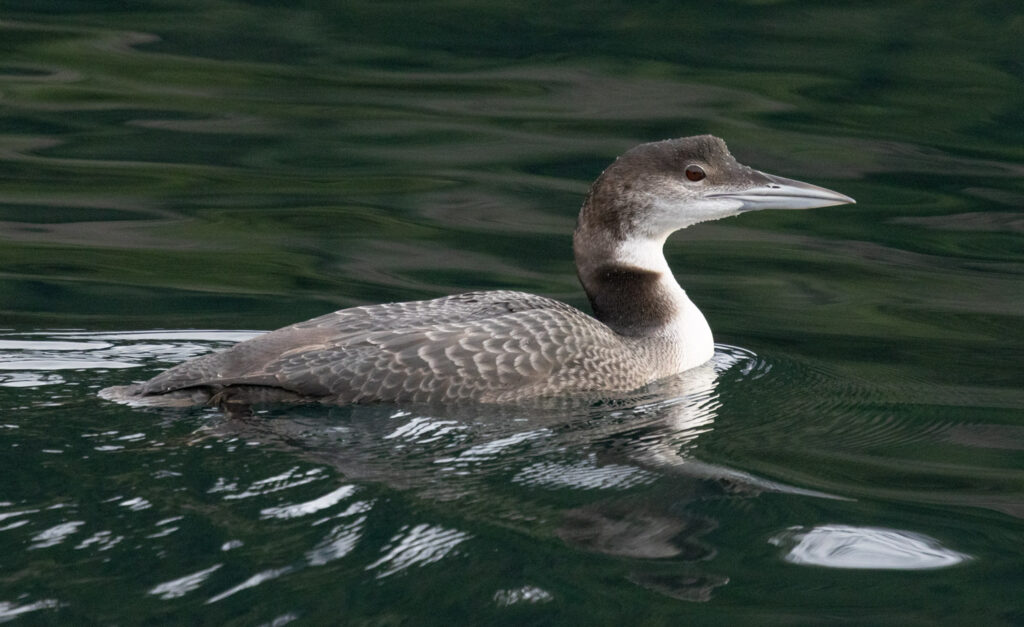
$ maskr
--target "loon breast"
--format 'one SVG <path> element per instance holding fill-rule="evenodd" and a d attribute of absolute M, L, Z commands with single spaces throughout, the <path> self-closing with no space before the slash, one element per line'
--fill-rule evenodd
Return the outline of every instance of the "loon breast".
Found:
<path fill-rule="evenodd" d="M 104 389 L 100 396 L 113 400 L 159 405 L 314 401 L 330 403 L 395 402 L 512 402 L 540 397 L 586 393 L 619 394 L 707 362 L 714 352 L 712 334 L 702 314 L 675 280 L 661 250 L 670 233 L 696 223 L 763 208 L 807 208 L 854 202 L 851 198 L 823 188 L 759 172 L 736 163 L 721 139 L 705 135 L 640 145 L 621 156 L 594 183 L 581 209 L 573 241 L 579 278 L 589 298 L 594 317 L 554 299 L 513 291 L 470 292 L 431 300 L 383 304 L 344 309 L 252 338 L 225 350 L 186 361 L 144 382 Z"/>

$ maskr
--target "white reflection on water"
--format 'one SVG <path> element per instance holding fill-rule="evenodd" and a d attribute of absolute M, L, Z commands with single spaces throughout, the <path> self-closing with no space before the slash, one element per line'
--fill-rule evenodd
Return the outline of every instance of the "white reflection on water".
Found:
<path fill-rule="evenodd" d="M 428 444 L 439 440 L 444 437 L 466 429 L 465 425 L 460 425 L 458 421 L 452 420 L 437 420 L 427 416 L 413 417 L 409 422 L 403 424 L 387 435 L 383 436 L 385 440 L 397 438 L 403 440 L 414 441 L 420 444 Z M 391 417 L 397 419 L 407 417 L 407 413 L 401 412 Z"/>
<path fill-rule="evenodd" d="M 120 506 L 125 507 L 133 511 L 139 511 L 151 508 L 152 506 L 151 502 L 141 497 L 135 497 L 124 501 L 119 504 Z"/>
<path fill-rule="evenodd" d="M 233 493 L 223 496 L 224 500 L 244 499 L 289 489 L 327 478 L 324 468 L 312 468 L 302 473 L 298 467 L 294 467 L 283 473 L 252 482 L 246 490 L 240 493 Z M 233 492 L 238 489 L 236 483 L 227 483 L 224 478 L 218 478 L 217 483 L 209 489 L 207 493 L 224 492 Z"/>
<path fill-rule="evenodd" d="M 456 467 L 463 467 L 473 463 L 484 462 L 499 456 L 507 450 L 534 439 L 547 437 L 554 433 L 549 429 L 545 428 L 515 434 L 473 446 L 463 451 L 456 457 L 442 457 L 435 460 L 436 464 L 450 464 Z"/>
<path fill-rule="evenodd" d="M 105 342 L 82 342 L 40 341 L 0 340 L 0 350 L 36 350 L 59 351 L 76 351 L 93 350 L 110 348 L 112 345 Z"/>
<path fill-rule="evenodd" d="M 260 519 L 268 518 L 289 519 L 304 516 L 331 507 L 356 492 L 356 487 L 352 485 L 345 485 L 329 493 L 310 501 L 296 504 L 266 508 L 260 511 Z"/>
<path fill-rule="evenodd" d="M 458 545 L 470 537 L 467 533 L 438 526 L 421 524 L 411 528 L 404 526 L 400 532 L 392 537 L 385 549 L 387 553 L 379 559 L 367 566 L 366 570 L 383 568 L 376 576 L 379 579 L 389 576 L 416 565 L 421 566 L 439 561 L 447 555 Z"/>
<path fill-rule="evenodd" d="M 971 556 L 945 548 L 935 539 L 919 533 L 893 529 L 839 525 L 823 525 L 804 532 L 801 527 L 795 527 L 773 537 L 770 542 L 776 545 L 796 543 L 784 557 L 785 561 L 796 564 L 846 569 L 919 570 L 949 567 L 971 558 Z"/>
<path fill-rule="evenodd" d="M 361 536 L 367 517 L 362 516 L 349 523 L 333 527 L 324 539 L 313 549 L 306 554 L 307 560 L 311 566 L 319 566 L 343 557 L 352 551 Z M 364 507 L 369 510 L 369 503 Z"/>
<path fill-rule="evenodd" d="M 259 335 L 258 331 L 187 330 L 102 333 L 62 332 L 4 334 L 0 342 L 0 387 L 35 387 L 65 383 L 65 379 L 54 372 L 70 370 L 96 370 L 136 368 L 155 361 L 177 363 L 221 347 Z"/>
<path fill-rule="evenodd" d="M 510 589 L 498 590 L 493 596 L 493 600 L 500 606 L 509 606 L 518 603 L 543 603 L 553 600 L 553 596 L 545 590 L 535 586 L 527 585 L 517 589 Z"/>
<path fill-rule="evenodd" d="M 655 473 L 642 470 L 638 467 L 615 464 L 598 465 L 596 454 L 590 454 L 587 459 L 574 463 L 540 462 L 524 468 L 512 478 L 512 482 L 547 488 L 606 489 L 625 489 L 652 482 L 659 477 Z"/>
<path fill-rule="evenodd" d="M 36 513 L 40 510 L 37 509 L 25 509 L 9 512 L 0 512 L 0 522 L 6 519 L 29 514 Z M 5 502 L 0 505 L 9 505 L 10 503 Z"/>
<path fill-rule="evenodd" d="M 9 602 L 0 601 L 0 623 L 11 621 L 18 617 L 19 615 L 43 609 L 51 609 L 59 607 L 59 602 L 54 599 L 44 599 L 36 602 L 20 604 Z"/>
<path fill-rule="evenodd" d="M 76 332 L 47 333 L 51 336 L 65 336 L 73 338 L 83 338 L 91 340 L 127 341 L 148 340 L 220 342 L 232 343 L 242 341 L 264 333 L 264 331 L 236 330 L 210 330 L 155 330 L 149 331 L 80 333 Z"/>
<path fill-rule="evenodd" d="M 223 592 L 212 597 L 206 601 L 206 604 L 212 604 L 230 596 L 242 590 L 254 587 L 266 581 L 274 579 L 293 570 L 291 567 L 282 567 L 284 568 L 266 570 L 254 575 L 237 585 Z"/>
<path fill-rule="evenodd" d="M 64 383 L 65 379 L 59 375 L 53 374 L 42 374 L 34 372 L 27 372 L 9 371 L 0 376 L 0 387 L 39 387 L 47 385 L 58 385 Z"/>
<path fill-rule="evenodd" d="M 110 359 L 96 359 L 80 356 L 75 356 L 61 359 L 41 357 L 38 352 L 28 356 L 19 356 L 5 355 L 0 363 L 0 370 L 52 371 L 59 370 L 104 369 L 119 369 L 135 367 L 139 364 Z"/>
<path fill-rule="evenodd" d="M 183 577 L 165 582 L 157 585 L 150 590 L 148 594 L 157 596 L 162 600 L 169 600 L 181 597 L 190 592 L 200 587 L 207 578 L 214 572 L 221 568 L 224 564 L 218 563 L 208 568 L 190 574 Z"/>
<path fill-rule="evenodd" d="M 79 527 L 85 524 L 85 521 L 71 521 L 56 525 L 39 533 L 32 538 L 34 543 L 28 547 L 31 550 L 51 547 L 61 543 L 68 537 L 76 533 Z"/>
<path fill-rule="evenodd" d="M 103 551 L 108 550 L 119 543 L 126 537 L 122 535 L 114 535 L 110 530 L 105 530 L 97 532 L 74 547 L 77 550 L 85 549 L 92 545 L 97 545 L 97 551 Z"/>

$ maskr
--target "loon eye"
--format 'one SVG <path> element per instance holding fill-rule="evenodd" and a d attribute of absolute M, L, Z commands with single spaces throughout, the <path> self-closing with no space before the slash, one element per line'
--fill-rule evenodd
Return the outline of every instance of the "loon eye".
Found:
<path fill-rule="evenodd" d="M 690 164 L 685 169 L 685 175 L 687 179 L 694 182 L 702 180 L 706 177 L 705 171 L 699 166 L 695 164 Z"/>

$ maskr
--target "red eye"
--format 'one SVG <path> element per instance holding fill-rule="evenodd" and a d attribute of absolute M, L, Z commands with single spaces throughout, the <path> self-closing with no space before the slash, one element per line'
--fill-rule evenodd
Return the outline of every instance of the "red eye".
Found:
<path fill-rule="evenodd" d="M 687 179 L 694 182 L 702 180 L 706 177 L 706 173 L 699 165 L 692 164 L 685 167 L 685 175 Z"/>

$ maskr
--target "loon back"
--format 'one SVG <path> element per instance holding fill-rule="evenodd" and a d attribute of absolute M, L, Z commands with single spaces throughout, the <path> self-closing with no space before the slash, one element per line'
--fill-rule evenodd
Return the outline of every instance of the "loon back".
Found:
<path fill-rule="evenodd" d="M 227 349 L 184 362 L 143 383 L 104 390 L 104 397 L 116 400 L 134 400 L 158 404 L 202 404 L 221 394 L 219 400 L 289 401 L 310 400 L 332 403 L 352 403 L 391 400 L 422 402 L 476 401 L 496 402 L 590 390 L 633 390 L 649 380 L 648 368 L 630 342 L 579 310 L 553 299 L 512 291 L 494 291 L 461 294 L 432 300 L 365 306 L 342 310 L 261 335 Z"/>
<path fill-rule="evenodd" d="M 663 243 L 672 232 L 697 223 L 759 209 L 808 208 L 855 202 L 850 198 L 827 189 L 753 170 L 736 162 L 721 139 L 706 135 L 640 145 L 622 155 L 595 181 L 581 209 L 573 240 L 578 275 L 597 318 L 549 298 L 511 291 L 475 292 L 431 300 L 366 306 L 342 310 L 250 339 L 223 351 L 187 361 L 143 383 L 102 389 L 101 396 L 113 400 L 163 405 L 275 401 L 316 401 L 334 403 L 386 401 L 446 402 L 464 400 L 501 403 L 564 394 L 629 392 L 656 380 L 702 364 L 713 356 L 714 344 L 708 323 L 673 277 L 662 252 Z"/>

